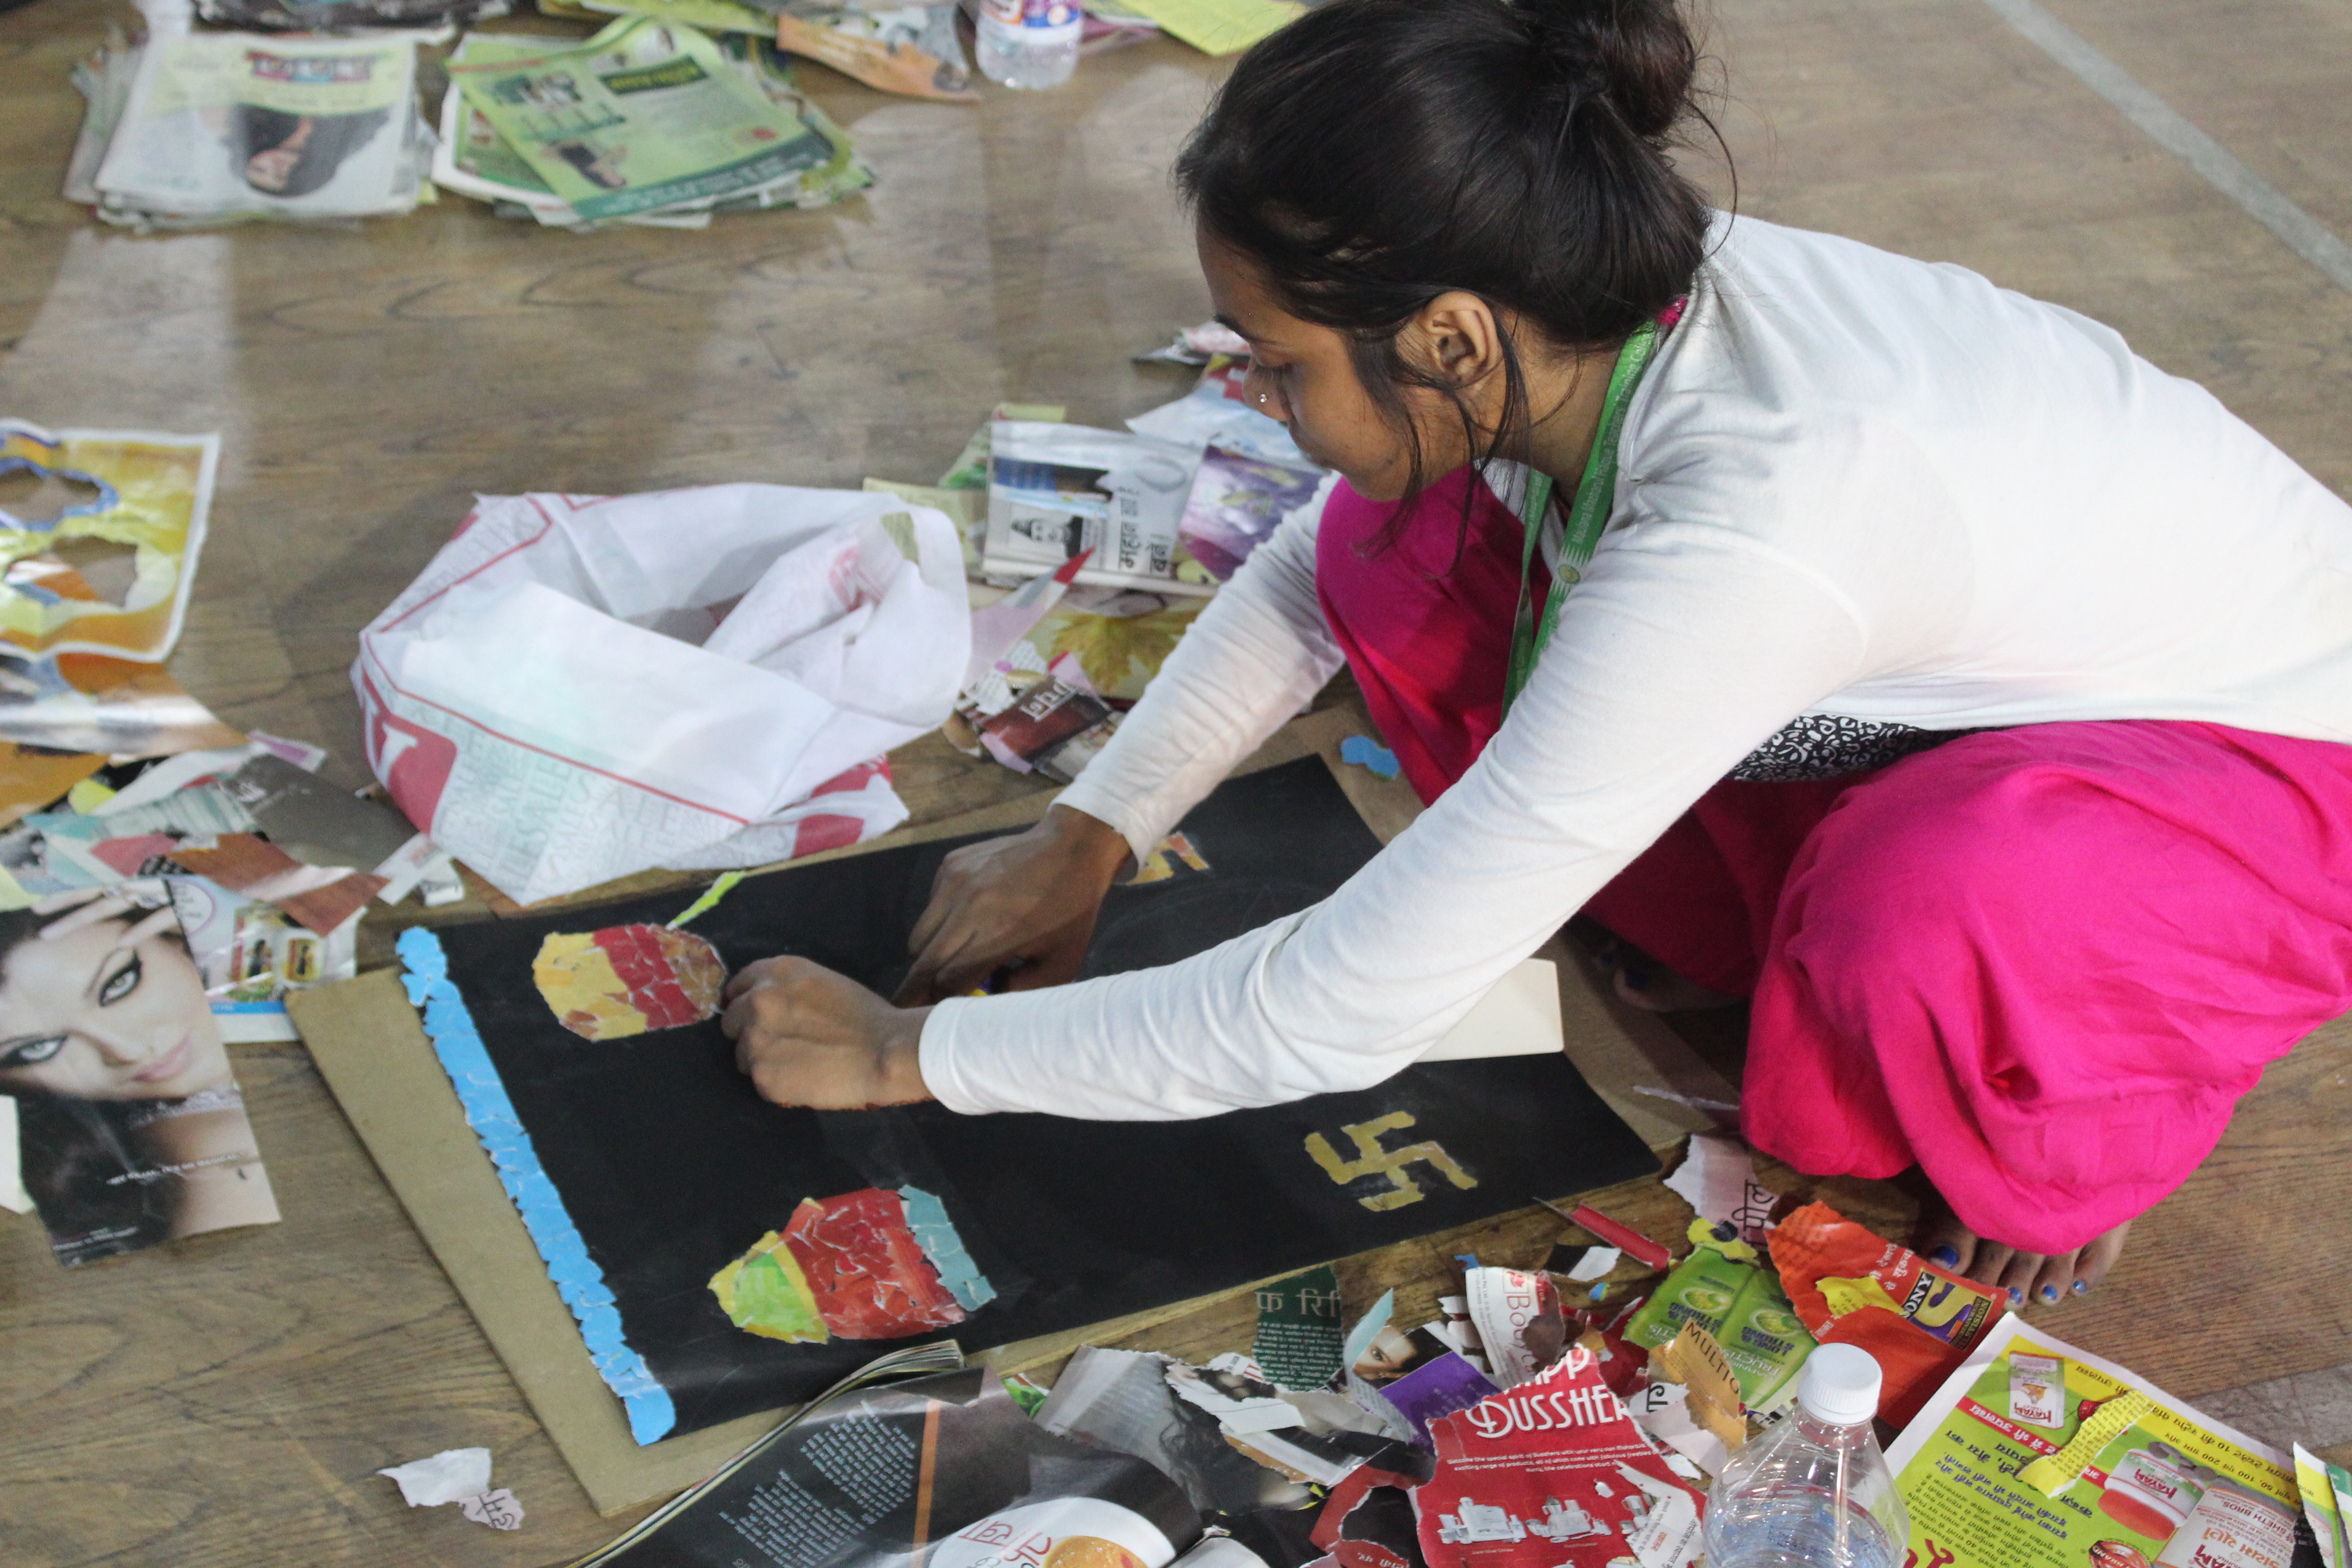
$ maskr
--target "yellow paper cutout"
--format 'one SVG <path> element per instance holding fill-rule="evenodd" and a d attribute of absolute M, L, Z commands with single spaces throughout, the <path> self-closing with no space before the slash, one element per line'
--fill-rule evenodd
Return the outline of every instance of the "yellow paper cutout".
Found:
<path fill-rule="evenodd" d="M 1391 1150 L 1381 1147 L 1381 1134 L 1415 1125 L 1416 1118 L 1409 1111 L 1396 1111 L 1368 1121 L 1342 1126 L 1340 1131 L 1355 1144 L 1359 1158 L 1345 1161 L 1322 1132 L 1309 1133 L 1303 1142 L 1307 1153 L 1333 1182 L 1344 1185 L 1371 1175 L 1385 1176 L 1392 1190 L 1359 1199 L 1366 1208 L 1381 1213 L 1420 1201 L 1426 1194 L 1404 1167 L 1424 1163 L 1444 1174 L 1456 1189 L 1467 1190 L 1479 1184 L 1434 1140 Z"/>
<path fill-rule="evenodd" d="M 1307 7 L 1291 0 L 1121 0 L 1129 8 L 1151 19 L 1174 37 L 1211 56 L 1223 56 L 1242 52 L 1304 14 Z"/>

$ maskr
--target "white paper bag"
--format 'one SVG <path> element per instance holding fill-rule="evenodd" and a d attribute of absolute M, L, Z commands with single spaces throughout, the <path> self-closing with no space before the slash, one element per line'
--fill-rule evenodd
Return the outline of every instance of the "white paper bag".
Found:
<path fill-rule="evenodd" d="M 948 517 L 891 495 L 740 484 L 615 498 L 561 496 L 485 497 L 422 575 L 363 631 L 353 677 L 365 714 L 369 762 L 409 818 L 509 897 L 529 903 L 657 865 L 713 868 L 758 864 L 860 840 L 905 820 L 879 754 L 936 728 L 950 713 L 969 657 L 970 627 L 959 537 Z"/>

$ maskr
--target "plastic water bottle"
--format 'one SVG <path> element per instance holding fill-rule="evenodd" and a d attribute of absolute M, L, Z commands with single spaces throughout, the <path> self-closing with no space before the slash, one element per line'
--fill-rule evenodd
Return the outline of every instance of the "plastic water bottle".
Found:
<path fill-rule="evenodd" d="M 1084 23 L 1083 12 L 1076 0 L 981 0 L 975 24 L 977 65 L 983 76 L 1003 86 L 1018 89 L 1045 89 L 1068 80 L 1076 67 Z"/>
<path fill-rule="evenodd" d="M 1733 1455 L 1710 1492 L 1705 1528 L 1707 1568 L 1895 1568 L 1904 1559 L 1909 1538 L 1908 1518 L 1872 1427 L 1881 1392 L 1882 1371 L 1868 1352 L 1851 1345 L 1827 1344 L 1813 1351 L 1800 1375 L 1797 1410 L 1756 1443 Z"/>

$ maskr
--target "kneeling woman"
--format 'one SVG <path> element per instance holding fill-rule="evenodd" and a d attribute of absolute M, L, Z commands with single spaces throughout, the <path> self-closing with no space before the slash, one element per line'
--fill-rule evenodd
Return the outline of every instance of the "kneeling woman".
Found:
<path fill-rule="evenodd" d="M 910 1002 L 953 995 L 1005 963 L 1045 990 L 900 1009 L 803 962 L 771 961 L 739 976 L 728 1022 L 762 1092 L 790 1104 L 847 1105 L 934 1097 L 956 1110 L 1174 1119 L 1370 1084 L 1395 1072 L 1580 908 L 1701 987 L 1754 997 L 1744 1124 L 1753 1142 L 1806 1173 L 1888 1178 L 1917 1165 L 1948 1205 L 1926 1244 L 1976 1276 L 2044 1300 L 2095 1284 L 2128 1225 L 2203 1160 L 2262 1068 L 2352 996 L 2352 510 L 2198 387 L 2137 360 L 2112 331 L 1963 271 L 1709 210 L 1666 155 L 1687 110 L 1695 47 L 1666 0 L 1333 0 L 1245 56 L 1181 161 L 1218 311 L 1253 344 L 1252 396 L 1344 479 L 1316 521 L 1286 524 L 1217 597 L 1102 756 L 1029 834 L 959 852 L 922 922 Z M 1346 661 L 1430 810 L 1328 901 L 1181 964 L 1068 985 L 1107 884 Z"/>

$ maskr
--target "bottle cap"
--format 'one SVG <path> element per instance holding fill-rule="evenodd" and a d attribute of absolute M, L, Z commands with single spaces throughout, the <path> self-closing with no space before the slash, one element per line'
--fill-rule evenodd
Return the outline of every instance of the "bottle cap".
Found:
<path fill-rule="evenodd" d="M 1817 1347 L 1804 1363 L 1797 1392 L 1801 1406 L 1814 1419 L 1832 1425 L 1852 1426 L 1870 1420 L 1877 1413 L 1883 1380 L 1880 1365 L 1869 1352 L 1853 1345 L 1831 1343 Z"/>

